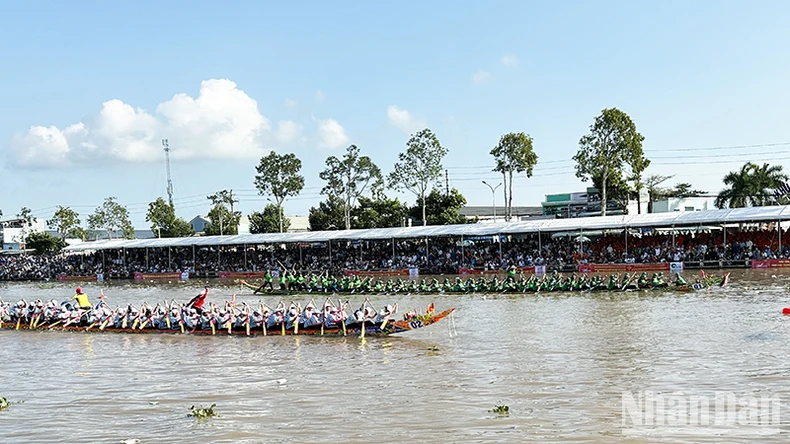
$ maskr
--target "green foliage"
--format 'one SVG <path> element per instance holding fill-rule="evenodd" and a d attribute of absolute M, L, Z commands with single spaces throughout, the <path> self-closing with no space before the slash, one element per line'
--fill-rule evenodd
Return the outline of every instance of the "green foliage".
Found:
<path fill-rule="evenodd" d="M 384 197 L 380 197 L 376 199 L 372 199 L 362 196 L 359 200 L 359 206 L 352 211 L 352 228 L 379 228 L 398 227 L 402 226 L 404 219 L 408 214 L 408 207 L 397 199 L 388 199 Z"/>
<path fill-rule="evenodd" d="M 533 169 L 538 161 L 538 156 L 533 150 L 533 139 L 527 134 L 520 132 L 518 133 L 509 133 L 502 136 L 497 146 L 492 149 L 490 153 L 495 159 L 496 165 L 493 171 L 502 173 L 506 192 L 506 213 L 505 218 L 509 221 L 512 216 L 512 189 L 513 173 L 526 173 L 526 177 L 531 177 L 533 173 Z"/>
<path fill-rule="evenodd" d="M 611 173 L 608 180 L 608 200 L 616 201 L 625 207 L 629 198 L 634 191 L 622 176 L 622 172 L 619 171 Z M 602 174 L 600 171 L 593 174 L 592 177 L 593 186 L 599 190 L 602 190 Z"/>
<path fill-rule="evenodd" d="M 81 221 L 77 212 L 68 207 L 58 206 L 57 210 L 54 213 L 52 219 L 48 220 L 47 224 L 49 228 L 57 230 L 61 238 L 74 237 L 80 233 L 76 230 L 78 229 Z"/>
<path fill-rule="evenodd" d="M 249 215 L 250 225 L 250 231 L 252 234 L 263 233 L 273 233 L 287 231 L 290 225 L 290 220 L 284 217 L 282 208 L 275 204 L 269 204 L 264 208 L 263 212 L 254 212 Z"/>
<path fill-rule="evenodd" d="M 95 210 L 93 214 L 88 217 L 88 228 L 95 231 L 104 230 L 111 240 L 114 232 L 120 230 L 125 238 L 133 238 L 134 234 L 134 229 L 129 218 L 128 210 L 117 202 L 115 197 L 112 196 L 105 199 L 104 203 Z"/>
<path fill-rule="evenodd" d="M 308 215 L 309 226 L 311 231 L 318 231 L 337 230 L 343 228 L 345 221 L 344 217 L 343 204 L 339 198 L 328 197 L 326 200 L 319 203 L 318 207 L 311 207 Z"/>
<path fill-rule="evenodd" d="M 510 411 L 509 406 L 505 405 L 497 405 L 492 409 L 488 410 L 489 413 L 494 413 L 502 415 L 509 415 Z"/>
<path fill-rule="evenodd" d="M 643 156 L 637 156 L 632 158 L 628 161 L 631 171 L 627 179 L 628 181 L 633 183 L 633 187 L 636 195 L 637 203 L 637 213 L 642 214 L 640 192 L 644 187 L 644 183 L 642 177 L 644 170 L 650 165 L 651 161 Z"/>
<path fill-rule="evenodd" d="M 784 173 L 781 165 L 770 165 L 766 163 L 760 166 L 748 161 L 740 170 L 728 173 L 723 179 L 724 185 L 730 186 L 720 192 L 716 199 L 715 204 L 717 208 L 733 207 L 762 206 L 776 204 L 773 195 L 773 190 L 789 179 Z"/>
<path fill-rule="evenodd" d="M 205 227 L 205 235 L 234 235 L 238 234 L 238 227 L 241 217 L 241 213 L 237 211 L 232 212 L 221 203 L 217 203 L 212 208 L 207 215 L 211 223 Z"/>
<path fill-rule="evenodd" d="M 32 210 L 27 207 L 22 206 L 20 210 L 16 217 L 20 219 L 24 219 L 29 223 L 31 222 L 32 218 Z"/>
<path fill-rule="evenodd" d="M 644 137 L 636 131 L 636 126 L 627 114 L 615 108 L 603 110 L 590 128 L 590 133 L 582 137 L 579 142 L 580 148 L 573 158 L 576 162 L 576 176 L 584 180 L 590 180 L 594 174 L 601 172 L 601 185 L 602 215 L 606 216 L 606 202 L 610 175 L 615 172 L 623 172 L 624 164 L 641 166 L 645 161 L 638 160 L 644 157 L 642 146 Z"/>
<path fill-rule="evenodd" d="M 427 225 L 440 225 L 463 224 L 468 222 L 466 218 L 460 214 L 460 211 L 466 203 L 465 197 L 456 189 L 452 188 L 447 196 L 435 187 L 425 199 L 425 206 L 427 210 Z M 410 216 L 416 219 L 420 219 L 422 212 L 422 208 L 419 204 L 411 208 L 409 212 Z"/>
<path fill-rule="evenodd" d="M 205 235 L 234 235 L 238 234 L 238 227 L 242 213 L 234 211 L 234 204 L 239 201 L 235 198 L 232 190 L 222 190 L 215 194 L 206 197 L 212 201 L 213 206 L 207 215 L 211 222 L 205 229 Z"/>
<path fill-rule="evenodd" d="M 672 189 L 668 191 L 667 196 L 670 197 L 680 198 L 693 197 L 697 197 L 705 193 L 707 191 L 692 189 L 692 185 L 689 183 L 679 183 Z"/>
<path fill-rule="evenodd" d="M 194 230 L 190 224 L 183 219 L 176 217 L 174 207 L 160 197 L 154 201 L 149 203 L 146 221 L 151 222 L 151 229 L 154 235 L 162 238 L 183 237 L 194 234 Z"/>
<path fill-rule="evenodd" d="M 197 419 L 206 419 L 212 417 L 220 417 L 219 413 L 214 410 L 217 404 L 212 404 L 210 407 L 206 408 L 201 407 L 197 408 L 193 405 L 190 409 L 190 413 L 186 416 L 193 417 Z"/>
<path fill-rule="evenodd" d="M 431 130 L 427 128 L 411 136 L 407 144 L 407 151 L 399 154 L 399 158 L 388 178 L 390 187 L 397 190 L 405 189 L 415 194 L 421 203 L 422 216 L 418 218 L 426 222 L 426 192 L 441 175 L 442 171 L 442 161 L 448 150 L 441 145 L 438 139 Z"/>
<path fill-rule="evenodd" d="M 298 173 L 301 169 L 301 160 L 292 154 L 279 155 L 272 150 L 269 155 L 262 157 L 260 163 L 256 168 L 255 185 L 261 195 L 272 195 L 275 203 L 279 209 L 278 228 L 279 232 L 287 231 L 287 227 L 283 225 L 283 213 L 282 206 L 285 198 L 298 195 L 304 187 L 304 177 Z"/>
<path fill-rule="evenodd" d="M 654 201 L 665 199 L 670 191 L 669 189 L 658 186 L 661 184 L 675 176 L 673 175 L 649 175 L 644 180 L 644 185 L 648 193 L 648 213 L 652 213 L 652 205 Z"/>
<path fill-rule="evenodd" d="M 52 254 L 60 252 L 66 245 L 64 238 L 53 236 L 45 232 L 34 232 L 27 236 L 25 240 L 26 248 L 30 248 L 34 249 L 37 255 Z"/>
<path fill-rule="evenodd" d="M 327 182 L 321 193 L 336 200 L 341 204 L 344 220 L 343 226 L 347 229 L 351 229 L 351 211 L 356 205 L 359 198 L 369 191 L 375 196 L 379 194 L 384 182 L 380 170 L 368 156 L 361 156 L 359 148 L 354 145 L 350 145 L 342 159 L 332 156 L 326 159 L 326 169 L 320 173 L 319 177 Z"/>

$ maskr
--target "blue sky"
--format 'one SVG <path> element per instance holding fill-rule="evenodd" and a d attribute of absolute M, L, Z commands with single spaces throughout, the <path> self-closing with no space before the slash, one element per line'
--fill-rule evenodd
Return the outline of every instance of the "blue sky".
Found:
<path fill-rule="evenodd" d="M 147 203 L 165 194 L 165 171 L 161 140 L 168 137 L 173 153 L 172 169 L 177 213 L 186 219 L 208 212 L 207 195 L 221 189 L 234 189 L 245 214 L 267 204 L 254 190 L 254 167 L 267 151 L 295 152 L 303 161 L 306 188 L 300 197 L 286 202 L 286 214 L 303 215 L 321 200 L 319 174 L 328 155 L 340 155 L 348 144 L 354 143 L 388 173 L 411 132 L 427 124 L 450 151 L 445 161 L 451 183 L 474 205 L 490 205 L 491 193 L 479 180 L 498 181 L 489 152 L 504 132 L 523 131 L 533 136 L 539 162 L 533 177 L 516 179 L 513 205 L 538 205 L 547 193 L 578 191 L 585 186 L 575 177 L 571 159 L 594 117 L 606 106 L 627 111 L 645 138 L 644 149 L 653 162 L 646 174 L 676 174 L 668 184 L 690 181 L 695 188 L 717 193 L 723 175 L 749 160 L 785 164 L 790 160 L 790 57 L 790 2 L 548 2 L 500 1 L 469 3 L 444 1 L 391 3 L 342 1 L 280 2 L 40 2 L 4 2 L 0 8 L 0 49 L 3 58 L 0 91 L 0 207 L 7 217 L 27 205 L 39 217 L 50 217 L 56 205 L 72 206 L 85 218 L 109 195 L 129 207 L 135 227 L 144 229 Z"/>

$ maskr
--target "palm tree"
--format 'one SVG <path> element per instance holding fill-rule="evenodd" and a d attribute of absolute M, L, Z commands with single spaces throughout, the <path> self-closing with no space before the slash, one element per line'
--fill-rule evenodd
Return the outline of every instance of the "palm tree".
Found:
<path fill-rule="evenodd" d="M 779 187 L 788 180 L 788 176 L 782 172 L 782 165 L 775 165 L 771 166 L 765 162 L 762 166 L 755 169 L 755 179 L 756 183 L 754 200 L 755 206 L 776 205 L 777 203 L 774 194 L 774 190 Z"/>
<path fill-rule="evenodd" d="M 770 166 L 767 162 L 760 166 L 748 161 L 740 170 L 728 173 L 723 179 L 723 183 L 730 187 L 722 190 L 716 198 L 715 204 L 717 208 L 733 207 L 762 206 L 776 203 L 773 197 L 773 190 L 789 178 L 782 171 L 782 165 Z"/>

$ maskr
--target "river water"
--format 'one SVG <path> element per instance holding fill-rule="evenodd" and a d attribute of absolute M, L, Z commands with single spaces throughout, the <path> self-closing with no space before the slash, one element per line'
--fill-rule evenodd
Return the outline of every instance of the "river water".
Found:
<path fill-rule="evenodd" d="M 254 337 L 100 334 L 52 332 L 0 331 L 0 396 L 19 403 L 0 413 L 0 442 L 25 443 L 60 442 L 116 443 L 134 438 L 144 443 L 175 442 L 526 442 L 698 442 L 739 441 L 782 442 L 787 441 L 790 393 L 786 385 L 790 371 L 787 347 L 790 336 L 790 319 L 781 315 L 782 308 L 790 305 L 790 275 L 751 270 L 734 272 L 729 288 L 690 294 L 655 292 L 599 294 L 379 296 L 370 297 L 376 306 L 398 301 L 401 310 L 436 304 L 437 311 L 456 306 L 455 318 L 393 338 Z M 636 400 L 645 392 L 709 396 L 730 392 L 739 397 L 766 396 L 781 400 L 781 423 L 759 428 L 742 427 L 743 423 L 680 428 L 636 425 L 629 409 L 624 415 L 624 392 Z M 168 299 L 187 300 L 201 289 L 200 283 L 148 286 L 128 284 L 102 284 L 109 305 Z M 0 285 L 0 296 L 6 300 L 45 298 L 65 299 L 74 289 L 61 283 Z M 238 292 L 238 300 L 258 303 L 260 296 L 245 295 L 238 287 L 212 288 L 209 300 L 220 302 Z M 191 405 L 208 406 L 214 402 L 221 417 L 200 421 L 186 417 Z M 487 412 L 496 405 L 509 405 L 509 416 Z M 101 288 L 94 283 L 86 288 L 94 301 Z M 362 298 L 345 297 L 358 304 Z"/>

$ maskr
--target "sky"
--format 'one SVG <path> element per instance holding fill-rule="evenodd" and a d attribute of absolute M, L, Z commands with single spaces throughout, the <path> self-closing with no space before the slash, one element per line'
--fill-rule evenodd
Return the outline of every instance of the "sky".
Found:
<path fill-rule="evenodd" d="M 617 107 L 630 115 L 644 137 L 644 151 L 652 162 L 645 174 L 675 175 L 665 185 L 686 182 L 711 194 L 722 190 L 722 176 L 749 161 L 787 165 L 790 160 L 790 3 L 782 1 L 545 2 L 509 1 L 463 2 L 439 1 L 364 2 L 348 1 L 121 2 L 0 1 L 0 208 L 8 218 L 25 205 L 35 216 L 49 219 L 58 204 L 76 209 L 84 220 L 110 195 L 128 208 L 135 228 L 146 229 L 147 203 L 166 195 L 166 172 L 162 138 L 169 141 L 176 213 L 187 220 L 207 213 L 211 202 L 205 197 L 222 189 L 234 190 L 243 214 L 261 210 L 268 202 L 254 187 L 255 166 L 270 150 L 298 155 L 307 184 L 300 196 L 285 201 L 286 215 L 305 215 L 322 200 L 320 174 L 329 155 L 340 156 L 354 143 L 387 174 L 412 133 L 428 126 L 450 152 L 444 160 L 450 184 L 465 195 L 470 205 L 492 205 L 491 191 L 480 182 L 499 183 L 489 152 L 506 132 L 530 133 L 539 160 L 532 177 L 520 176 L 514 182 L 513 205 L 539 205 L 546 194 L 581 191 L 588 185 L 576 178 L 572 159 L 580 139 L 603 108 Z M 388 192 L 413 204 L 414 195 Z"/>

